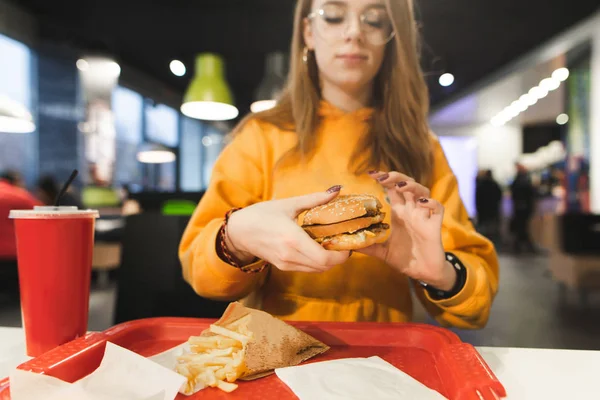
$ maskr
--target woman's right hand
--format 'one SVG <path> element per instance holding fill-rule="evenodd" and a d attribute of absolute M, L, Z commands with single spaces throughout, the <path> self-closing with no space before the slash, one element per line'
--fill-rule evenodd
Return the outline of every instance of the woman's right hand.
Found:
<path fill-rule="evenodd" d="M 346 261 L 351 253 L 347 251 L 332 251 L 326 250 L 309 236 L 296 222 L 297 216 L 304 211 L 331 201 L 339 194 L 341 186 L 334 186 L 326 191 L 287 199 L 267 201 L 255 204 L 235 212 L 229 218 L 226 241 L 227 248 L 239 260 L 249 264 L 256 256 L 283 271 L 312 272 L 323 272 Z"/>

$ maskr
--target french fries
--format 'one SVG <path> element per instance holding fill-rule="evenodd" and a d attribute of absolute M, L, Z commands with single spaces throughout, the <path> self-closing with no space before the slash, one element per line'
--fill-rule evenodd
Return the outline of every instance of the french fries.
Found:
<path fill-rule="evenodd" d="M 226 326 L 210 325 L 209 332 L 213 335 L 207 336 L 191 336 L 188 341 L 190 352 L 178 357 L 178 364 L 174 370 L 188 379 L 184 390 L 184 394 L 192 394 L 207 387 L 215 387 L 225 392 L 229 393 L 237 389 L 238 385 L 233 383 L 244 374 L 245 368 L 244 359 L 246 346 L 252 338 L 252 333 L 248 331 L 247 325 L 250 318 L 243 317 Z"/>

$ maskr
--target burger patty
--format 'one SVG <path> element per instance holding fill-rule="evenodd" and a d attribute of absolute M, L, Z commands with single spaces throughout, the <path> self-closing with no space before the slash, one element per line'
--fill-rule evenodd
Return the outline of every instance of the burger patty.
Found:
<path fill-rule="evenodd" d="M 375 236 L 377 232 L 383 231 L 389 229 L 389 225 L 385 223 L 378 223 L 351 233 L 347 232 L 342 233 L 335 235 L 317 238 L 315 240 L 316 242 L 321 244 L 328 241 L 332 240 L 335 236 L 355 236 L 353 235 L 360 236 L 364 235 L 367 236 Z"/>
<path fill-rule="evenodd" d="M 303 229 L 313 238 L 332 236 L 344 233 L 353 233 L 371 226 L 372 225 L 381 223 L 385 217 L 385 213 L 381 213 L 371 216 L 366 216 L 332 224 L 303 226 Z"/>

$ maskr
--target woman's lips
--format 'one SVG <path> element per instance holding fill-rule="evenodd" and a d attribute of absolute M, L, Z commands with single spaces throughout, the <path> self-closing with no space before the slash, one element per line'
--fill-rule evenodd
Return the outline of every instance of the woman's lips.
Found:
<path fill-rule="evenodd" d="M 346 65 L 352 66 L 361 64 L 367 60 L 367 58 L 365 55 L 348 53 L 349 54 L 339 54 L 336 58 L 340 59 Z"/>
<path fill-rule="evenodd" d="M 366 60 L 367 58 L 365 55 L 348 53 L 349 54 L 341 54 L 337 55 L 337 57 L 342 59 L 357 60 Z"/>

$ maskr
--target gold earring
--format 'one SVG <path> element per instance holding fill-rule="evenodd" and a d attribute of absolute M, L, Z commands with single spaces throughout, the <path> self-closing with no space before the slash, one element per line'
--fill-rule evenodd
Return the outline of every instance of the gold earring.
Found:
<path fill-rule="evenodd" d="M 308 61 L 308 55 L 309 51 L 308 47 L 305 46 L 303 50 L 303 55 L 302 59 L 305 65 Z"/>

